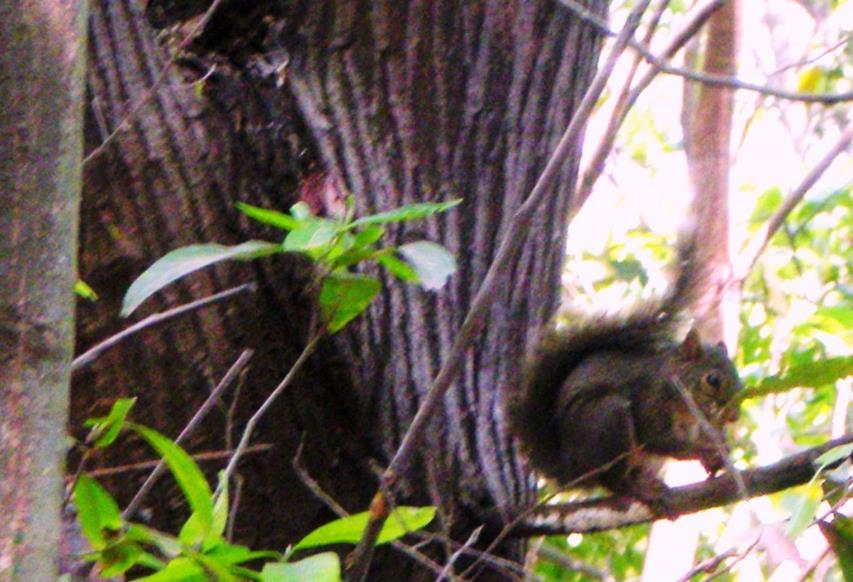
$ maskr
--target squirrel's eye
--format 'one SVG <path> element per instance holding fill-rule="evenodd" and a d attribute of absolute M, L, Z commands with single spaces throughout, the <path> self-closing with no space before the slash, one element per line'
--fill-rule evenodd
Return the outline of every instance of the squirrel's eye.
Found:
<path fill-rule="evenodd" d="M 715 390 L 719 390 L 721 387 L 721 381 L 719 375 L 713 371 L 706 374 L 704 379 L 706 384 Z"/>

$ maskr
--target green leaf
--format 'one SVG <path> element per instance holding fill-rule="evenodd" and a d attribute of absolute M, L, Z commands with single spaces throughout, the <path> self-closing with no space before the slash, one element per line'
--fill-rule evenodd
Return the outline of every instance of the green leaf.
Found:
<path fill-rule="evenodd" d="M 368 511 L 336 520 L 320 527 L 310 533 L 295 546 L 293 550 L 343 543 L 356 544 L 361 538 L 369 518 Z M 432 506 L 424 507 L 413 507 L 401 506 L 391 513 L 384 525 L 377 540 L 377 545 L 398 539 L 408 533 L 422 528 L 429 524 L 435 516 L 436 508 Z"/>
<path fill-rule="evenodd" d="M 123 317 L 130 315 L 139 305 L 156 292 L 183 276 L 216 263 L 228 260 L 250 260 L 275 254 L 282 250 L 280 245 L 264 241 L 249 241 L 235 246 L 228 246 L 216 244 L 205 244 L 183 247 L 170 252 L 157 261 L 135 280 L 128 290 L 124 298 L 121 313 Z"/>
<path fill-rule="evenodd" d="M 149 428 L 136 424 L 128 423 L 128 427 L 132 429 L 151 445 L 163 459 L 175 478 L 198 521 L 200 531 L 205 535 L 211 528 L 213 521 L 213 511 L 212 492 L 202 472 L 190 455 L 168 438 Z"/>
<path fill-rule="evenodd" d="M 90 301 L 94 302 L 98 300 L 98 295 L 85 281 L 81 280 L 77 280 L 74 285 L 73 289 L 74 293 L 81 297 Z"/>
<path fill-rule="evenodd" d="M 291 207 L 290 211 L 292 216 L 299 221 L 303 221 L 308 219 L 313 216 L 310 207 L 307 203 L 303 202 L 298 202 Z"/>
<path fill-rule="evenodd" d="M 125 538 L 158 548 L 163 555 L 169 558 L 174 558 L 181 554 L 182 550 L 180 542 L 174 537 L 145 526 L 137 524 L 129 524 L 127 530 Z"/>
<path fill-rule="evenodd" d="M 400 280 L 409 283 L 415 283 L 419 282 L 418 272 L 407 263 L 399 259 L 391 253 L 385 253 L 378 256 L 377 260 L 382 265 L 393 275 Z"/>
<path fill-rule="evenodd" d="M 341 580 L 341 571 L 339 557 L 334 552 L 324 552 L 293 563 L 281 562 L 265 564 L 261 572 L 261 582 L 336 582 Z"/>
<path fill-rule="evenodd" d="M 203 567 L 195 561 L 186 557 L 177 557 L 169 562 L 163 569 L 151 575 L 141 578 L 137 578 L 135 582 L 208 582 L 209 578 Z"/>
<path fill-rule="evenodd" d="M 124 540 L 116 544 L 110 546 L 102 552 L 99 561 L 103 568 L 100 573 L 101 578 L 111 578 L 120 575 L 138 563 L 144 554 L 143 550 L 134 541 Z"/>
<path fill-rule="evenodd" d="M 345 273 L 333 273 L 323 280 L 319 298 L 322 315 L 330 333 L 334 333 L 343 328 L 346 324 L 365 310 L 381 288 L 380 282 L 375 278 L 364 275 Z"/>
<path fill-rule="evenodd" d="M 75 485 L 72 497 L 78 514 L 78 518 L 83 534 L 95 550 L 102 550 L 107 547 L 109 539 L 104 534 L 104 530 L 118 531 L 123 525 L 120 509 L 115 501 L 106 490 L 90 477 L 84 474 L 79 477 Z"/>
<path fill-rule="evenodd" d="M 323 219 L 313 219 L 304 223 L 298 228 L 290 232 L 285 239 L 283 245 L 283 250 L 290 252 L 306 252 L 314 250 L 326 250 L 338 233 L 338 227 L 331 221 Z"/>
<path fill-rule="evenodd" d="M 252 551 L 245 546 L 233 545 L 226 543 L 220 543 L 205 554 L 224 564 L 233 565 L 260 559 L 267 559 L 280 560 L 282 555 L 278 552 L 270 551 Z"/>
<path fill-rule="evenodd" d="M 87 441 L 95 440 L 93 446 L 96 448 L 103 448 L 113 443 L 124 426 L 127 415 L 137 399 L 135 398 L 120 398 L 115 401 L 110 411 L 106 417 L 88 419 L 84 422 L 84 426 L 93 427 L 88 438 L 87 436 Z"/>
<path fill-rule="evenodd" d="M 788 524 L 787 531 L 788 535 L 792 538 L 799 536 L 811 523 L 822 500 L 822 490 L 818 482 L 813 481 L 797 489 L 797 504 Z"/>
<path fill-rule="evenodd" d="M 829 522 L 822 520 L 817 523 L 830 546 L 837 556 L 844 580 L 848 581 L 853 580 L 853 521 L 852 519 L 837 512 L 833 514 L 833 521 Z"/>
<path fill-rule="evenodd" d="M 283 230 L 293 230 L 297 228 L 301 225 L 301 221 L 287 214 L 273 210 L 258 207 L 237 201 L 236 207 L 245 215 L 259 222 L 270 225 Z"/>
<path fill-rule="evenodd" d="M 366 225 L 408 221 L 426 218 L 439 212 L 443 212 L 460 204 L 463 199 L 456 199 L 448 202 L 436 203 L 420 203 L 403 206 L 393 210 L 372 215 L 360 218 L 347 225 L 348 229 Z"/>
<path fill-rule="evenodd" d="M 818 388 L 835 382 L 853 374 L 853 356 L 842 356 L 809 362 L 792 366 L 781 374 L 764 378 L 759 384 L 738 395 L 739 400 L 767 395 L 774 393 L 783 392 L 795 387 L 809 387 Z"/>
<path fill-rule="evenodd" d="M 354 246 L 359 247 L 366 247 L 373 244 L 381 238 L 385 231 L 383 227 L 377 224 L 367 226 L 356 234 L 354 240 Z"/>
<path fill-rule="evenodd" d="M 448 277 L 456 271 L 456 265 L 454 257 L 443 246 L 427 241 L 419 241 L 402 245 L 397 250 L 414 269 L 418 276 L 421 286 L 428 290 L 440 289 L 445 283 Z"/>
<path fill-rule="evenodd" d="M 838 446 L 833 448 L 819 456 L 813 463 L 814 466 L 818 467 L 818 472 L 822 472 L 823 470 L 827 466 L 847 458 L 853 454 L 853 443 L 850 443 Z"/>

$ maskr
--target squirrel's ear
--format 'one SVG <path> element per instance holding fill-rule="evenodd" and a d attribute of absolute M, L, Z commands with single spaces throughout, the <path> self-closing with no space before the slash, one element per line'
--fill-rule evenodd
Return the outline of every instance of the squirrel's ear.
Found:
<path fill-rule="evenodd" d="M 717 345 L 717 349 L 721 350 L 721 351 L 724 355 L 728 357 L 728 354 L 726 345 L 723 341 L 719 341 Z"/>
<path fill-rule="evenodd" d="M 695 328 L 691 328 L 681 345 L 679 349 L 682 356 L 687 359 L 698 359 L 702 353 L 702 344 L 698 332 Z"/>

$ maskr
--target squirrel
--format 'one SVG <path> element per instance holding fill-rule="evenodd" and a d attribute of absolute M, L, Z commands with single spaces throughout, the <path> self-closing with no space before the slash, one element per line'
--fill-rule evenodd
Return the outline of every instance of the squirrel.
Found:
<path fill-rule="evenodd" d="M 738 419 L 738 409 L 730 404 L 743 385 L 722 341 L 715 345 L 703 343 L 694 327 L 682 341 L 675 340 L 680 321 L 700 290 L 704 273 L 696 256 L 696 238 L 682 238 L 677 247 L 676 281 L 661 298 L 642 303 L 623 316 L 601 316 L 584 320 L 564 328 L 551 325 L 527 365 L 519 385 L 510 390 L 506 407 L 508 425 L 534 469 L 563 486 L 582 487 L 601 485 L 614 493 L 643 501 L 654 508 L 665 510 L 668 488 L 658 475 L 664 458 L 697 459 L 711 476 L 723 468 L 729 450 L 720 435 L 725 424 Z M 685 397 L 685 392 L 692 398 L 692 407 Z"/>

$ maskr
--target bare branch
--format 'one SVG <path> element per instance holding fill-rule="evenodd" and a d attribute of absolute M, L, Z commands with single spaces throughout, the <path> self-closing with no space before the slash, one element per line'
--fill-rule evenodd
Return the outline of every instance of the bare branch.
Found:
<path fill-rule="evenodd" d="M 399 475 L 404 473 L 415 450 L 422 438 L 427 424 L 444 400 L 445 395 L 463 365 L 466 352 L 484 325 L 487 312 L 497 295 L 496 291 L 503 279 L 537 210 L 550 193 L 564 164 L 575 151 L 584 127 L 615 66 L 617 60 L 640 23 L 640 18 L 651 0 L 642 0 L 632 11 L 604 64 L 596 75 L 539 179 L 524 203 L 516 211 L 494 259 L 458 333 L 449 354 L 382 478 L 384 487 L 393 487 Z M 376 521 L 380 525 L 369 523 L 364 536 L 350 556 L 350 578 L 357 581 L 363 580 L 366 575 L 375 538 L 388 515 L 386 504 L 380 503 L 375 507 L 381 511 L 371 515 L 371 522 Z M 382 497 L 381 487 L 376 497 Z"/>
<path fill-rule="evenodd" d="M 175 440 L 175 443 L 179 445 L 192 435 L 196 429 L 221 397 L 224 392 L 234 381 L 254 354 L 253 350 L 248 349 L 243 351 L 238 358 L 191 419 Z M 166 468 L 165 462 L 161 460 L 122 513 L 122 516 L 126 519 L 135 513 L 142 501 Z"/>
<path fill-rule="evenodd" d="M 155 326 L 174 318 L 192 311 L 229 298 L 245 291 L 255 292 L 256 288 L 255 283 L 247 283 L 156 314 L 151 315 L 116 334 L 97 344 L 73 360 L 71 367 L 72 372 L 77 370 L 91 363 L 104 352 L 131 336 L 147 328 Z"/>
<path fill-rule="evenodd" d="M 221 482 L 227 482 L 231 477 L 243 453 L 247 450 L 248 444 L 255 426 L 274 402 L 292 382 L 316 348 L 326 329 L 320 329 L 310 340 L 283 379 L 270 394 L 248 421 L 237 447 L 224 472 L 224 478 Z M 221 484 L 217 486 L 216 495 L 222 494 Z"/>
<path fill-rule="evenodd" d="M 613 496 L 564 504 L 538 507 L 531 518 L 527 519 L 512 532 L 513 537 L 527 537 L 539 535 L 566 535 L 570 533 L 586 533 L 613 529 L 670 517 L 654 511 L 641 502 L 627 498 Z M 805 483 L 814 477 L 817 470 L 813 463 L 822 454 L 835 447 L 853 442 L 853 433 L 787 457 L 776 463 L 763 467 L 745 470 L 740 473 L 744 482 L 749 498 L 765 495 Z M 674 515 L 688 514 L 738 501 L 743 496 L 731 474 L 727 473 L 698 483 L 671 489 L 667 498 L 667 509 Z"/>
<path fill-rule="evenodd" d="M 603 171 L 607 157 L 613 148 L 617 134 L 627 115 L 641 94 L 651 83 L 659 73 L 659 69 L 651 66 L 625 96 L 621 95 L 614 108 L 605 131 L 601 139 L 581 174 L 572 204 L 572 214 L 576 214 L 589 196 L 595 183 Z M 658 59 L 670 58 L 698 33 L 701 28 L 715 12 L 725 4 L 725 0 L 710 0 L 696 9 L 684 25 L 672 37 Z"/>
<path fill-rule="evenodd" d="M 664 73 L 679 76 L 691 81 L 698 82 L 708 85 L 753 91 L 765 95 L 782 99 L 812 103 L 835 104 L 844 102 L 853 101 L 853 92 L 829 94 L 794 92 L 770 88 L 766 86 L 744 81 L 730 76 L 700 73 L 689 69 L 674 66 L 654 55 L 648 47 L 635 39 L 631 39 L 628 46 L 640 53 L 650 64 Z M 615 32 L 610 29 L 606 23 L 574 0 L 556 0 L 570 10 L 581 19 L 591 24 L 606 35 L 615 36 Z"/>
<path fill-rule="evenodd" d="M 160 459 L 153 459 L 148 461 L 144 461 L 122 465 L 109 467 L 104 467 L 83 472 L 92 478 L 108 477 L 125 473 L 151 470 L 156 468 L 163 461 Z M 198 462 L 204 462 L 221 460 L 230 458 L 234 451 L 232 450 L 220 450 L 216 451 L 199 452 L 190 454 L 191 458 Z M 251 454 L 269 451 L 274 445 L 267 443 L 261 443 L 248 448 L 245 454 Z M 66 477 L 66 482 L 72 481 L 75 477 L 70 475 Z"/>
<path fill-rule="evenodd" d="M 735 279 L 741 281 L 747 276 L 766 247 L 772 237 L 784 222 L 787 216 L 829 167 L 838 155 L 847 149 L 853 139 L 853 122 L 849 122 L 838 140 L 826 154 L 817 163 L 801 182 L 786 197 L 779 208 L 767 222 L 756 234 L 748 246 L 741 255 L 745 259 L 736 265 Z"/>

